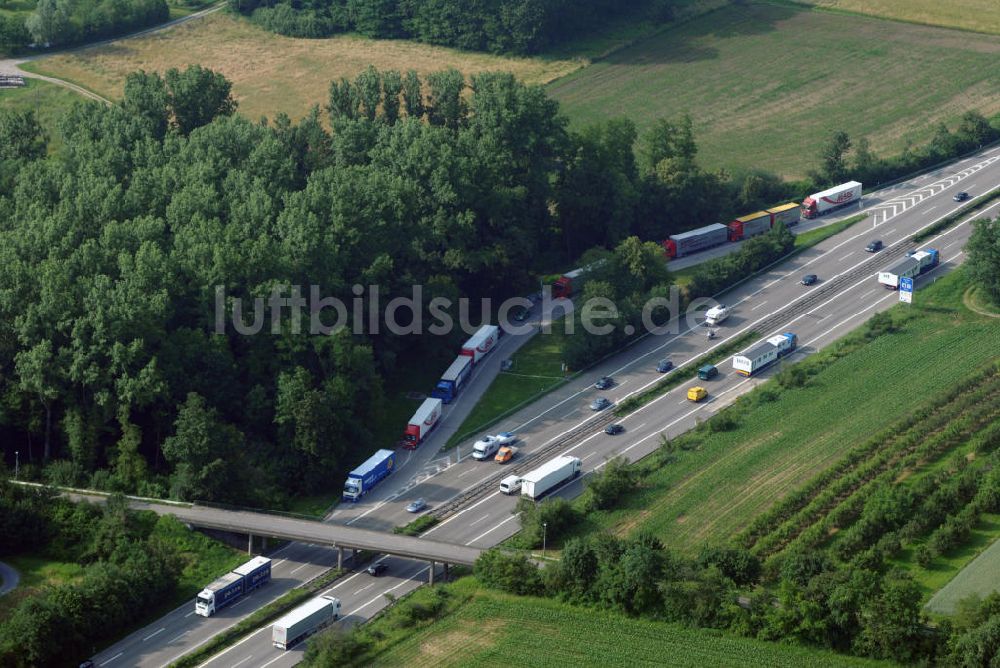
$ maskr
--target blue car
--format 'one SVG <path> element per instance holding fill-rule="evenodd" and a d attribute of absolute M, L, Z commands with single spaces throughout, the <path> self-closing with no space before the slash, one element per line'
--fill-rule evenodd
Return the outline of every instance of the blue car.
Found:
<path fill-rule="evenodd" d="M 673 363 L 669 359 L 665 359 L 660 361 L 657 365 L 656 370 L 661 373 L 665 373 L 673 369 Z"/>

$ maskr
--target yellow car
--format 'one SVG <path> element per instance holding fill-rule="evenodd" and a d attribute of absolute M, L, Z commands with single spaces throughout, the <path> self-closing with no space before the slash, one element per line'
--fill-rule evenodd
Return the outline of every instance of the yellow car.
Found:
<path fill-rule="evenodd" d="M 708 391 L 703 387 L 699 386 L 695 386 L 688 389 L 687 395 L 687 399 L 694 402 L 699 402 L 704 399 L 708 396 Z"/>
<path fill-rule="evenodd" d="M 495 461 L 500 464 L 510 462 L 515 453 L 515 449 L 509 446 L 505 446 L 500 448 L 495 457 Z"/>

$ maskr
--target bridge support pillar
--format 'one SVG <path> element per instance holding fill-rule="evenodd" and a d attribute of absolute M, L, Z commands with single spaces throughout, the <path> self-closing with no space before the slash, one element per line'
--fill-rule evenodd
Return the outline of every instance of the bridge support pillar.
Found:
<path fill-rule="evenodd" d="M 432 587 L 434 584 L 434 578 L 436 566 L 436 562 L 431 560 L 430 564 L 429 577 L 429 583 Z"/>
<path fill-rule="evenodd" d="M 351 556 L 352 562 L 352 567 L 356 566 L 358 554 L 358 550 L 356 548 L 352 548 L 352 552 Z"/>
<path fill-rule="evenodd" d="M 340 571 L 343 567 L 343 555 L 344 551 L 343 547 L 337 547 L 338 552 L 337 561 L 337 567 Z"/>
<path fill-rule="evenodd" d="M 446 582 L 448 581 L 449 573 L 449 565 L 446 561 L 444 564 L 443 562 L 443 577 Z"/>
<path fill-rule="evenodd" d="M 251 534 L 248 534 L 248 554 L 252 554 L 253 552 L 253 544 L 254 536 L 251 532 Z"/>

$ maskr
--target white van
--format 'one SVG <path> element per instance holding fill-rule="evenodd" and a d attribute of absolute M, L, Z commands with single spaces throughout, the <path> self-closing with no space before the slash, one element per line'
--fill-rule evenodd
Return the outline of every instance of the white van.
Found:
<path fill-rule="evenodd" d="M 727 318 L 729 314 L 728 308 L 724 305 L 721 304 L 709 309 L 706 313 L 706 317 L 705 324 L 709 326 L 714 326 L 719 324 Z"/>
<path fill-rule="evenodd" d="M 521 488 L 521 478 L 515 475 L 503 479 L 500 483 L 500 491 L 505 494 L 510 495 L 517 494 Z"/>

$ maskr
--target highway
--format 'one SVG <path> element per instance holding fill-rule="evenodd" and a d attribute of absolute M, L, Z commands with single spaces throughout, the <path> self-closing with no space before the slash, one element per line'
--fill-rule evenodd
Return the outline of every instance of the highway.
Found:
<path fill-rule="evenodd" d="M 966 189 L 975 197 L 1000 184 L 1000 149 L 993 149 L 889 189 L 864 196 L 864 208 L 871 217 L 728 292 L 722 300 L 735 310 L 712 342 L 700 327 L 674 335 L 650 336 L 498 424 L 495 431 L 510 430 L 519 433 L 522 462 L 595 418 L 586 406 L 599 393 L 617 402 L 663 377 L 654 371 L 657 360 L 668 357 L 679 367 L 749 330 L 757 331 L 764 338 L 780 331 L 796 331 L 800 342 L 794 360 L 824 347 L 863 322 L 867 317 L 896 303 L 898 295 L 879 286 L 874 274 L 910 248 L 909 236 L 963 206 L 950 199 L 955 192 Z M 624 434 L 609 437 L 597 428 L 557 451 L 581 457 L 585 470 L 598 469 L 607 458 L 621 453 L 634 460 L 656 449 L 661 433 L 672 437 L 693 426 L 767 378 L 768 372 L 748 380 L 734 373 L 728 361 L 720 365 L 720 375 L 709 383 L 711 396 L 699 405 L 684 400 L 687 382 L 619 421 L 627 428 Z M 470 443 L 449 454 L 421 453 L 428 463 L 417 476 L 396 478 L 377 496 L 349 508 L 339 508 L 329 519 L 354 526 L 385 531 L 413 519 L 403 508 L 412 498 L 426 497 L 432 512 L 466 490 L 473 490 L 501 468 L 491 462 L 469 461 Z M 252 603 L 209 619 L 197 618 L 186 627 L 172 613 L 97 656 L 97 665 L 163 665 L 209 639 L 212 635 L 269 600 L 277 588 L 270 585 L 251 597 Z M 481 547 L 493 545 L 517 531 L 516 518 L 510 513 L 516 500 L 490 491 L 424 534 L 438 541 Z M 399 596 L 427 579 L 427 564 L 390 556 L 388 573 L 377 579 L 360 572 L 335 583 L 329 592 L 341 598 L 349 623 L 366 619 L 385 604 L 384 592 Z M 291 666 L 301 658 L 301 648 L 282 652 L 270 647 L 269 627 L 252 635 L 206 664 L 213 666 Z M 314 576 L 336 561 L 334 550 L 292 543 L 284 548 L 274 574 L 285 586 Z M 958 265 L 970 225 L 963 223 L 919 247 L 935 246 L 942 252 L 942 266 L 918 282 L 918 286 Z M 614 376 L 617 385 L 603 394 L 591 388 L 592 382 L 602 375 Z M 887 249 L 872 256 L 863 247 L 873 238 L 882 239 Z M 797 281 L 805 273 L 816 273 L 821 280 L 814 286 L 800 286 Z M 583 483 L 578 480 L 559 494 L 573 495 Z"/>

